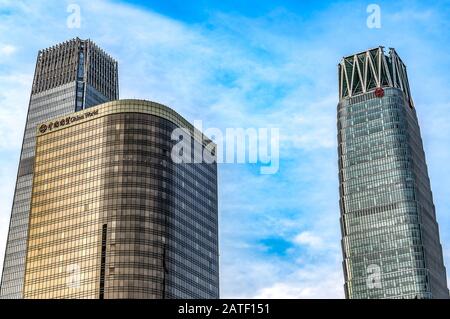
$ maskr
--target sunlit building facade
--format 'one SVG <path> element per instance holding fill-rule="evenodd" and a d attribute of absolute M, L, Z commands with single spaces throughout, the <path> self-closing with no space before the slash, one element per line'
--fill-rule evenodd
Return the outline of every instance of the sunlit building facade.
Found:
<path fill-rule="evenodd" d="M 190 133 L 190 146 L 214 157 L 215 145 L 173 110 L 160 104 L 141 100 L 117 100 L 41 123 L 37 130 L 36 149 L 24 287 L 24 298 L 91 298 L 96 299 L 131 298 L 219 298 L 218 219 L 217 192 L 217 166 L 215 162 L 177 163 L 172 160 L 172 150 L 177 141 L 172 135 L 175 129 L 183 128 Z"/>
<path fill-rule="evenodd" d="M 0 298 L 22 298 L 23 281 L 31 194 L 35 145 L 35 134 L 37 125 L 51 118 L 79 111 L 107 101 L 118 99 L 118 69 L 117 62 L 91 41 L 76 38 L 40 51 L 38 54 L 29 105 L 23 140 L 12 208 L 0 288 Z"/>
<path fill-rule="evenodd" d="M 343 58 L 339 66 L 339 102 L 337 112 L 341 220 L 344 277 L 346 298 L 448 298 L 447 281 L 432 195 L 418 122 L 411 94 L 405 65 L 393 48 L 386 56 L 384 48 L 380 47 Z"/>

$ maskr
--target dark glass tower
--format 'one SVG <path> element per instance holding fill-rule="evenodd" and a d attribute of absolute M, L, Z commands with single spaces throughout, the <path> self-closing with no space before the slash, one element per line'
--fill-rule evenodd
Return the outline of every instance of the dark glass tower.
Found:
<path fill-rule="evenodd" d="M 340 195 L 343 262 L 346 298 L 448 298 L 449 294 L 435 211 L 418 121 L 409 86 L 405 65 L 392 48 L 387 56 L 380 47 L 343 58 L 339 66 L 339 102 L 337 111 Z"/>
<path fill-rule="evenodd" d="M 172 109 L 157 103 L 140 100 L 117 100 L 48 121 L 40 125 L 37 133 L 35 161 L 24 284 L 24 298 L 94 298 L 98 299 L 123 298 L 219 298 L 218 216 L 217 195 L 217 165 L 212 155 L 212 161 L 193 161 L 192 154 L 184 164 L 172 161 L 174 146 L 178 145 L 176 129 L 182 129 L 190 133 L 182 140 L 187 149 L 199 150 L 195 154 L 213 154 L 215 145 Z"/>
<path fill-rule="evenodd" d="M 48 119 L 81 110 L 108 101 L 118 99 L 118 69 L 117 62 L 95 45 L 92 41 L 77 38 L 40 51 L 39 50 L 25 128 L 18 172 L 14 196 L 0 288 L 0 298 L 21 298 L 22 294 L 28 225 L 33 174 L 36 126 Z"/>

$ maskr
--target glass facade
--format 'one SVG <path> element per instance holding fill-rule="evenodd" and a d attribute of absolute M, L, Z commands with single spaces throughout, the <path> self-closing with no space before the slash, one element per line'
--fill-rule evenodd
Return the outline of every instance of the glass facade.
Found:
<path fill-rule="evenodd" d="M 77 38 L 38 52 L 36 67 L 26 123 L 14 196 L 0 288 L 0 298 L 22 298 L 23 279 L 30 204 L 35 146 L 35 134 L 37 125 L 51 118 L 71 113 L 78 109 L 82 109 L 101 103 L 118 98 L 117 63 L 89 40 L 81 40 Z"/>
<path fill-rule="evenodd" d="M 39 127 L 37 140 L 24 289 L 24 298 L 219 298 L 217 175 L 217 163 L 174 164 L 171 159 L 171 150 L 176 141 L 171 138 L 174 128 L 183 127 L 194 133 L 194 127 L 172 110 L 157 103 L 135 100 L 124 100 L 107 103 L 45 123 Z M 192 134 L 191 144 L 199 143 L 201 149 L 212 144 L 201 134 Z"/>
<path fill-rule="evenodd" d="M 345 58 L 340 65 L 340 101 L 338 107 L 338 141 L 342 245 L 344 260 L 345 293 L 347 298 L 449 298 L 446 276 L 439 236 L 439 232 L 419 127 L 414 105 L 410 96 L 405 67 L 392 48 L 389 56 L 385 56 L 382 47 Z"/>

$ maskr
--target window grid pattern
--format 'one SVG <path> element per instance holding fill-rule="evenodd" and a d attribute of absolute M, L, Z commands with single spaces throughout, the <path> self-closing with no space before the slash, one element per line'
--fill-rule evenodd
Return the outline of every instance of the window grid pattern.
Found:
<path fill-rule="evenodd" d="M 99 298 L 101 289 L 102 298 L 219 298 L 218 262 L 217 169 L 216 164 L 173 164 L 169 153 L 175 141 L 171 141 L 171 133 L 178 125 L 167 119 L 150 113 L 147 108 L 152 103 L 128 103 L 108 103 L 96 117 L 83 120 L 38 136 L 25 284 L 25 298 Z M 107 226 L 104 272 L 102 272 L 102 230 Z M 166 117 L 177 115 L 164 108 Z M 145 108 L 147 112 L 136 112 Z"/>
<path fill-rule="evenodd" d="M 25 128 L 18 172 L 14 196 L 0 288 L 0 298 L 22 298 L 24 267 L 32 182 L 36 131 L 37 125 L 49 119 L 71 113 L 78 109 L 83 109 L 118 97 L 117 68 L 117 63 L 89 40 L 81 40 L 77 38 L 44 50 L 39 50 Z M 102 80 L 108 82 L 103 84 Z"/>
<path fill-rule="evenodd" d="M 123 99 L 121 100 L 107 102 L 97 106 L 89 108 L 88 112 L 96 112 L 100 116 L 118 113 L 139 113 L 156 115 L 172 122 L 178 127 L 187 129 L 192 136 L 210 150 L 212 150 L 216 145 L 206 136 L 180 115 L 172 109 L 164 105 L 152 101 L 133 99 Z M 85 121 L 90 121 L 89 116 L 75 121 L 65 121 L 64 125 L 56 127 L 53 126 L 52 131 L 63 129 L 72 125 L 77 125 Z M 56 118 L 43 123 L 49 127 L 51 123 L 67 119 L 65 118 Z M 82 116 L 86 114 L 86 109 L 72 114 L 69 116 L 75 118 L 80 115 Z M 36 127 L 38 136 L 49 133 L 50 131 L 40 132 L 38 127 Z"/>
<path fill-rule="evenodd" d="M 338 138 L 341 221 L 342 235 L 342 246 L 344 258 L 345 291 L 347 298 L 449 298 L 446 282 L 446 276 L 431 190 L 416 113 L 401 90 L 393 88 L 385 88 L 383 98 L 376 97 L 373 92 L 350 99 L 343 99 L 338 106 Z"/>

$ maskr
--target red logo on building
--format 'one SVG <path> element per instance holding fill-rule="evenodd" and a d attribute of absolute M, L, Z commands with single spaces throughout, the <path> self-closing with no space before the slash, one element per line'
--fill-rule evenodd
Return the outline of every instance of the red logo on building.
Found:
<path fill-rule="evenodd" d="M 375 96 L 379 98 L 382 98 L 384 96 L 384 92 L 383 88 L 379 87 L 380 88 L 376 88 L 375 91 Z"/>

